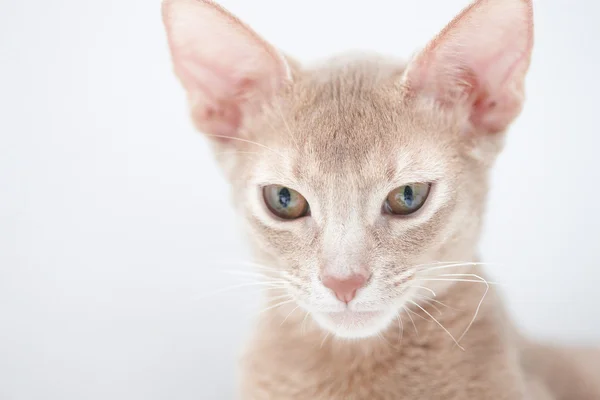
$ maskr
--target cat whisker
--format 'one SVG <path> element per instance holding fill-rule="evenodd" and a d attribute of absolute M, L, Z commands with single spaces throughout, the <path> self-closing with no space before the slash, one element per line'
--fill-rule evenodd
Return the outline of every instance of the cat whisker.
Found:
<path fill-rule="evenodd" d="M 481 278 L 485 283 L 486 287 L 485 291 L 480 300 L 477 306 L 474 314 L 470 322 L 463 333 L 462 334 L 458 339 L 459 343 L 460 342 L 469 330 L 473 324 L 478 314 L 482 304 L 490 288 L 489 284 L 488 283 L 485 279 Z"/>
<path fill-rule="evenodd" d="M 423 299 L 423 300 L 427 305 L 431 307 L 438 312 L 439 315 L 441 315 L 443 314 L 441 310 L 436 306 L 428 299 Z"/>
<path fill-rule="evenodd" d="M 414 301 L 408 301 L 420 309 L 426 314 L 439 326 L 451 337 L 454 342 L 460 349 L 464 351 L 464 348 L 459 344 L 451 333 L 434 317 L 426 310 Z"/>
<path fill-rule="evenodd" d="M 259 155 L 262 153 L 258 152 L 242 151 L 233 150 L 231 151 L 227 151 L 217 152 L 213 153 L 217 156 L 231 154 L 238 154 L 255 155 Z"/>
<path fill-rule="evenodd" d="M 252 261 L 244 260 L 232 260 L 230 261 L 221 261 L 215 262 L 219 264 L 232 265 L 242 265 L 254 267 L 260 269 L 276 272 L 284 272 L 273 267 L 271 267 L 258 263 Z"/>
<path fill-rule="evenodd" d="M 304 336 L 306 333 L 306 322 L 310 313 L 309 311 L 306 311 L 305 317 L 303 319 L 301 325 L 301 331 Z"/>
<path fill-rule="evenodd" d="M 410 288 L 414 288 L 423 289 L 428 291 L 431 292 L 434 297 L 436 296 L 436 293 L 431 289 L 423 286 L 415 285 L 409 285 L 411 286 L 406 286 L 404 287 Z"/>
<path fill-rule="evenodd" d="M 292 132 L 287 121 L 284 116 L 280 105 L 278 102 L 275 102 L 275 105 L 281 119 L 288 133 L 290 138 L 294 143 L 294 146 L 295 144 L 297 150 L 300 151 L 300 146 Z"/>
<path fill-rule="evenodd" d="M 236 275 L 241 276 L 252 277 L 263 278 L 268 277 L 266 274 L 258 272 L 246 271 L 226 270 L 222 270 L 218 272 L 230 275 Z"/>
<path fill-rule="evenodd" d="M 397 313 L 397 318 L 399 322 L 400 333 L 399 334 L 399 342 L 402 341 L 403 337 L 404 326 L 403 323 L 402 316 L 400 312 Z"/>
<path fill-rule="evenodd" d="M 294 299 L 290 299 L 288 300 L 282 301 L 273 305 L 267 307 L 263 309 L 258 312 L 259 315 L 265 312 L 284 305 L 295 301 Z"/>
<path fill-rule="evenodd" d="M 246 287 L 262 286 L 266 289 L 271 289 L 269 290 L 278 289 L 285 289 L 285 282 L 281 281 L 271 281 L 269 282 L 247 282 L 236 285 L 231 286 L 208 293 L 199 298 L 203 299 L 214 296 L 219 294 L 228 292 L 232 290 L 245 288 Z"/>
<path fill-rule="evenodd" d="M 377 334 L 380 339 L 387 343 L 390 347 L 395 347 L 384 337 L 385 336 L 380 333 L 382 332 L 378 332 Z"/>
<path fill-rule="evenodd" d="M 287 320 L 300 306 L 301 305 L 298 305 L 294 308 L 293 308 L 291 312 L 285 317 L 280 325 L 280 326 L 284 326 L 283 325 Z"/>
<path fill-rule="evenodd" d="M 441 264 L 455 264 L 464 262 L 462 261 L 435 261 L 433 262 L 425 263 L 412 266 L 408 269 L 416 269 L 424 267 L 440 265 Z"/>
<path fill-rule="evenodd" d="M 452 268 L 465 267 L 485 266 L 498 265 L 502 265 L 500 264 L 495 263 L 475 262 L 460 262 L 456 263 L 452 263 L 447 265 L 441 265 L 429 267 L 430 268 L 424 267 L 421 272 L 426 272 L 436 270 Z"/>
<path fill-rule="evenodd" d="M 291 295 L 286 293 L 278 296 L 273 297 L 269 297 L 268 300 L 271 301 L 279 300 L 285 298 L 294 298 Z"/>
<path fill-rule="evenodd" d="M 329 337 L 330 333 L 328 330 L 320 345 L 320 349 L 322 349 L 323 346 L 328 337 Z"/>
<path fill-rule="evenodd" d="M 279 156 L 285 159 L 288 159 L 284 155 L 273 149 L 263 144 L 250 140 L 237 137 L 233 136 L 220 135 L 212 134 L 206 134 L 206 136 L 225 139 L 230 140 L 234 140 L 238 141 L 255 145 L 270 151 Z"/>
<path fill-rule="evenodd" d="M 408 316 L 412 323 L 416 334 L 419 335 L 418 330 L 414 321 L 414 320 L 410 314 L 412 311 L 407 308 L 408 307 L 403 306 L 402 308 L 406 311 Z"/>
<path fill-rule="evenodd" d="M 415 296 L 421 297 L 427 299 L 427 301 L 436 303 L 442 306 L 455 311 L 461 311 L 448 305 L 442 302 L 432 298 L 425 296 L 416 294 L 418 295 Z"/>
<path fill-rule="evenodd" d="M 480 280 L 459 279 L 443 278 L 418 278 L 420 279 L 415 279 L 415 281 L 438 281 L 457 282 L 461 282 L 482 283 L 486 283 L 490 285 L 501 285 L 501 283 L 490 281 L 486 281 L 484 282 Z"/>

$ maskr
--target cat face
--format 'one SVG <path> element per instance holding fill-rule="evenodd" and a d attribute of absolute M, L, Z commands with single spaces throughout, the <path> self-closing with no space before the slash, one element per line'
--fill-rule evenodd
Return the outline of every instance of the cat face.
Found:
<path fill-rule="evenodd" d="M 452 260 L 473 260 L 487 188 L 487 172 L 502 143 L 502 133 L 521 109 L 524 76 L 528 66 L 532 42 L 531 2 L 521 0 L 481 0 L 465 10 L 408 65 L 375 57 L 336 59 L 320 67 L 303 68 L 275 50 L 234 17 L 210 1 L 171 0 L 164 3 L 164 15 L 176 72 L 188 92 L 195 126 L 211 138 L 219 160 L 232 184 L 233 203 L 243 219 L 263 272 L 326 329 L 341 337 L 362 337 L 376 334 L 390 324 L 407 304 L 413 304 L 426 293 L 446 289 L 458 272 Z"/>

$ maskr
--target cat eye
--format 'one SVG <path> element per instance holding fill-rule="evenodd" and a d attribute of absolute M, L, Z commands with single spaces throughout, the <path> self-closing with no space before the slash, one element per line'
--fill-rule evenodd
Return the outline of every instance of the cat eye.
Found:
<path fill-rule="evenodd" d="M 387 213 L 397 215 L 408 215 L 413 213 L 420 209 L 424 204 L 430 192 L 431 184 L 427 183 L 414 183 L 406 185 L 400 186 L 389 193 L 384 204 L 384 209 Z"/>
<path fill-rule="evenodd" d="M 290 188 L 279 185 L 268 185 L 263 188 L 263 195 L 265 203 L 270 211 L 276 216 L 283 219 L 290 220 L 297 219 L 302 217 L 308 215 L 310 210 L 309 205 L 305 198 L 298 192 Z"/>

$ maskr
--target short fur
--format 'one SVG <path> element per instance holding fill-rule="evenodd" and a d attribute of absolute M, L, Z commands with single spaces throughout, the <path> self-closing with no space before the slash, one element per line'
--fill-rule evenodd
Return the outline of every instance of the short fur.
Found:
<path fill-rule="evenodd" d="M 505 314 L 498 296 L 482 276 L 476 250 L 487 192 L 489 170 L 501 148 L 505 131 L 521 110 L 525 77 L 534 40 L 530 0 L 479 0 L 465 10 L 408 65 L 374 55 L 334 59 L 319 66 L 304 67 L 275 50 L 229 13 L 208 0 L 165 0 L 163 11 L 176 71 L 188 93 L 195 125 L 212 139 L 218 159 L 233 187 L 238 211 L 243 219 L 259 270 L 266 278 L 266 311 L 262 313 L 242 363 L 241 397 L 248 400 L 327 399 L 554 399 L 585 400 L 600 399 L 598 357 L 588 351 L 545 348 L 522 339 Z M 263 202 L 260 187 L 270 184 L 286 185 L 304 195 L 311 207 L 311 216 L 285 222 L 271 215 Z M 425 206 L 411 217 L 399 218 L 382 214 L 382 202 L 391 190 L 411 182 L 432 182 L 432 190 Z M 365 270 L 370 276 L 367 284 L 348 305 L 338 300 L 319 280 L 323 273 L 343 278 Z"/>

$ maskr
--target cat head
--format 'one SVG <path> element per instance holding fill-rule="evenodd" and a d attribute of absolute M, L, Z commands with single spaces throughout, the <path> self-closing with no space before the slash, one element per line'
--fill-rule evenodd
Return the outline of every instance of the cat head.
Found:
<path fill-rule="evenodd" d="M 423 288 L 448 289 L 451 279 L 433 279 L 452 272 L 451 260 L 473 260 L 487 191 L 487 173 L 502 145 L 503 134 L 522 108 L 525 77 L 534 41 L 531 0 L 479 0 L 467 8 L 407 64 L 377 57 L 337 58 L 318 66 L 304 67 L 271 46 L 238 19 L 209 0 L 166 0 L 162 8 L 176 74 L 186 90 L 195 127 L 209 137 L 218 159 L 232 185 L 232 195 L 264 273 L 316 319 L 322 327 L 342 337 L 373 336 L 391 323 L 399 312 Z"/>

